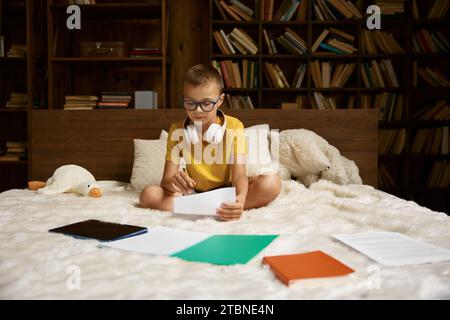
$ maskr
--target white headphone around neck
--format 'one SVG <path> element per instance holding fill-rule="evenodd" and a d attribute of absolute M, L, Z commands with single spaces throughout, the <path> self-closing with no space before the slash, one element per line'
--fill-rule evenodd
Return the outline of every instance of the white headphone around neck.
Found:
<path fill-rule="evenodd" d="M 221 125 L 214 123 L 210 125 L 208 129 L 204 132 L 203 136 L 203 140 L 209 143 L 214 144 L 218 144 L 222 141 L 226 128 L 226 118 L 224 113 L 219 109 L 217 109 L 218 115 L 223 118 L 223 124 Z M 188 144 L 198 144 L 200 141 L 199 136 L 201 133 L 201 126 L 196 126 L 192 123 L 190 123 L 190 120 L 187 116 L 184 122 L 184 136 Z"/>

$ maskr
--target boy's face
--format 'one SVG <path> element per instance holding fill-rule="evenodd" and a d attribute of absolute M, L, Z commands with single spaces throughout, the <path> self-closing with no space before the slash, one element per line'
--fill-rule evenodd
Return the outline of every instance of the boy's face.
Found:
<path fill-rule="evenodd" d="M 215 120 L 217 110 L 221 105 L 224 98 L 224 94 L 221 94 L 218 86 L 214 83 L 210 83 L 200 86 L 194 86 L 188 84 L 184 85 L 183 96 L 184 100 L 188 102 L 217 102 L 211 111 L 203 111 L 199 105 L 197 105 L 196 109 L 192 111 L 185 109 L 189 118 L 193 122 L 197 121 L 201 121 L 203 125 L 211 123 Z"/>

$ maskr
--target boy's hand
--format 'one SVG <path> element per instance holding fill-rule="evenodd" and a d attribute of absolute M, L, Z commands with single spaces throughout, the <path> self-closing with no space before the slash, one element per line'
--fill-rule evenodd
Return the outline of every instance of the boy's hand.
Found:
<path fill-rule="evenodd" d="M 222 203 L 221 207 L 216 210 L 220 219 L 223 221 L 229 221 L 241 219 L 240 218 L 243 212 L 244 204 L 243 202 L 235 202 L 233 203 Z"/>
<path fill-rule="evenodd" d="M 170 189 L 169 191 L 182 193 L 183 194 L 190 194 L 197 183 L 191 178 L 183 171 L 179 170 L 173 177 L 168 186 Z"/>

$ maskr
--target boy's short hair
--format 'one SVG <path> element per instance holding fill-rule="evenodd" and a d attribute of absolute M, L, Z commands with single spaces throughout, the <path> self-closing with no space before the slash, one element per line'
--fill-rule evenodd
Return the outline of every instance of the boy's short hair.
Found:
<path fill-rule="evenodd" d="M 195 86 L 200 86 L 208 84 L 212 82 L 216 83 L 221 94 L 224 86 L 222 77 L 218 71 L 214 67 L 204 64 L 197 64 L 188 69 L 185 75 L 184 80 L 184 84 L 187 84 Z"/>

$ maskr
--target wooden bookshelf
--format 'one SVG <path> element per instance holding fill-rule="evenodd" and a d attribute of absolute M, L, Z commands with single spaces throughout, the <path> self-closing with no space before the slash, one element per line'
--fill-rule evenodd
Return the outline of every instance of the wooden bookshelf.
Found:
<path fill-rule="evenodd" d="M 33 49 L 31 43 L 32 34 L 31 23 L 34 1 L 25 0 L 21 1 L 12 1 L 0 0 L 0 35 L 4 36 L 4 56 L 0 58 L 0 143 L 4 150 L 8 141 L 19 141 L 28 142 L 28 112 L 32 105 L 33 98 L 33 84 L 31 80 L 33 61 Z M 6 190 L 14 188 L 22 188 L 26 187 L 28 176 L 28 167 L 29 163 L 28 156 L 26 160 L 10 161 L 0 161 L 0 192 Z M 6 107 L 7 102 L 10 98 L 12 92 L 19 92 L 27 94 L 27 108 L 16 108 Z M 7 54 L 13 44 L 18 44 L 26 46 L 27 53 L 25 57 L 8 57 Z"/>
<path fill-rule="evenodd" d="M 382 30 L 392 33 L 399 44 L 404 49 L 404 53 L 385 53 L 369 54 L 362 52 L 363 41 L 362 34 L 365 27 L 365 18 L 360 19 L 333 21 L 318 21 L 315 17 L 312 5 L 313 0 L 303 0 L 308 2 L 306 21 L 295 21 L 296 15 L 289 21 L 263 21 L 255 8 L 256 0 L 240 0 L 246 5 L 255 10 L 256 18 L 251 21 L 234 21 L 228 14 L 229 20 L 223 20 L 213 0 L 210 0 L 209 25 L 209 61 L 231 60 L 237 62 L 247 59 L 257 61 L 259 66 L 258 87 L 250 89 L 242 88 L 225 89 L 225 93 L 250 96 L 255 107 L 262 108 L 280 108 L 281 102 L 294 102 L 297 95 L 306 96 L 306 105 L 310 109 L 314 92 L 320 92 L 327 95 L 344 98 L 350 95 L 355 95 L 355 108 L 361 108 L 363 96 L 380 94 L 385 92 L 403 95 L 403 114 L 401 120 L 390 121 L 380 120 L 379 125 L 380 129 L 406 129 L 406 143 L 401 155 L 379 154 L 379 165 L 387 164 L 396 177 L 396 187 L 379 187 L 383 190 L 437 210 L 443 210 L 450 214 L 450 204 L 448 198 L 448 187 L 438 188 L 426 187 L 426 181 L 432 162 L 436 160 L 450 160 L 449 155 L 411 154 L 410 149 L 417 128 L 450 126 L 450 121 L 424 121 L 413 119 L 412 115 L 422 107 L 442 99 L 450 101 L 450 90 L 446 87 L 431 87 L 420 81 L 417 87 L 413 86 L 412 61 L 425 65 L 430 64 L 444 69 L 448 78 L 450 74 L 450 63 L 448 53 L 415 53 L 412 48 L 412 36 L 415 31 L 422 28 L 442 31 L 450 40 L 450 26 L 448 19 L 428 19 L 424 17 L 415 20 L 412 13 L 412 1 L 405 1 L 405 13 L 392 16 L 382 16 Z M 350 62 L 356 65 L 352 78 L 343 88 L 315 88 L 311 76 L 310 63 L 315 60 L 346 63 Z M 355 36 L 355 45 L 358 50 L 352 54 L 332 55 L 324 55 L 311 52 L 311 47 L 322 30 L 331 27 L 337 28 Z M 235 27 L 241 28 L 249 34 L 258 45 L 258 53 L 253 55 L 226 55 L 221 52 L 213 36 L 213 31 L 223 29 L 227 34 Z M 293 54 L 267 54 L 262 29 L 270 30 L 275 34 L 280 34 L 285 27 L 291 28 L 305 40 L 308 45 L 307 52 L 301 55 Z M 364 62 L 373 60 L 390 59 L 398 76 L 399 87 L 365 88 L 361 74 L 361 66 Z M 268 88 L 262 72 L 262 64 L 266 61 L 276 61 L 284 73 L 292 73 L 300 62 L 307 64 L 307 73 L 301 88 Z M 424 14 L 429 11 L 434 1 L 419 1 L 419 10 Z M 375 2 L 370 0 L 359 1 L 363 15 L 367 6 Z M 274 0 L 274 13 L 281 4 L 283 0 Z"/>
<path fill-rule="evenodd" d="M 168 105 L 167 82 L 168 55 L 167 46 L 167 0 L 145 0 L 141 1 L 121 0 L 97 0 L 95 4 L 79 5 L 82 13 L 82 23 L 81 30 L 67 30 L 65 20 L 68 0 L 48 0 L 48 87 L 49 109 L 63 109 L 65 95 L 88 95 L 99 96 L 101 92 L 129 92 L 134 98 L 134 91 L 141 90 L 157 91 L 158 95 L 158 108 L 164 108 Z M 161 55 L 133 58 L 129 55 L 122 57 L 82 57 L 80 46 L 82 41 L 109 42 L 124 42 L 131 53 L 131 48 L 161 48 Z"/>

